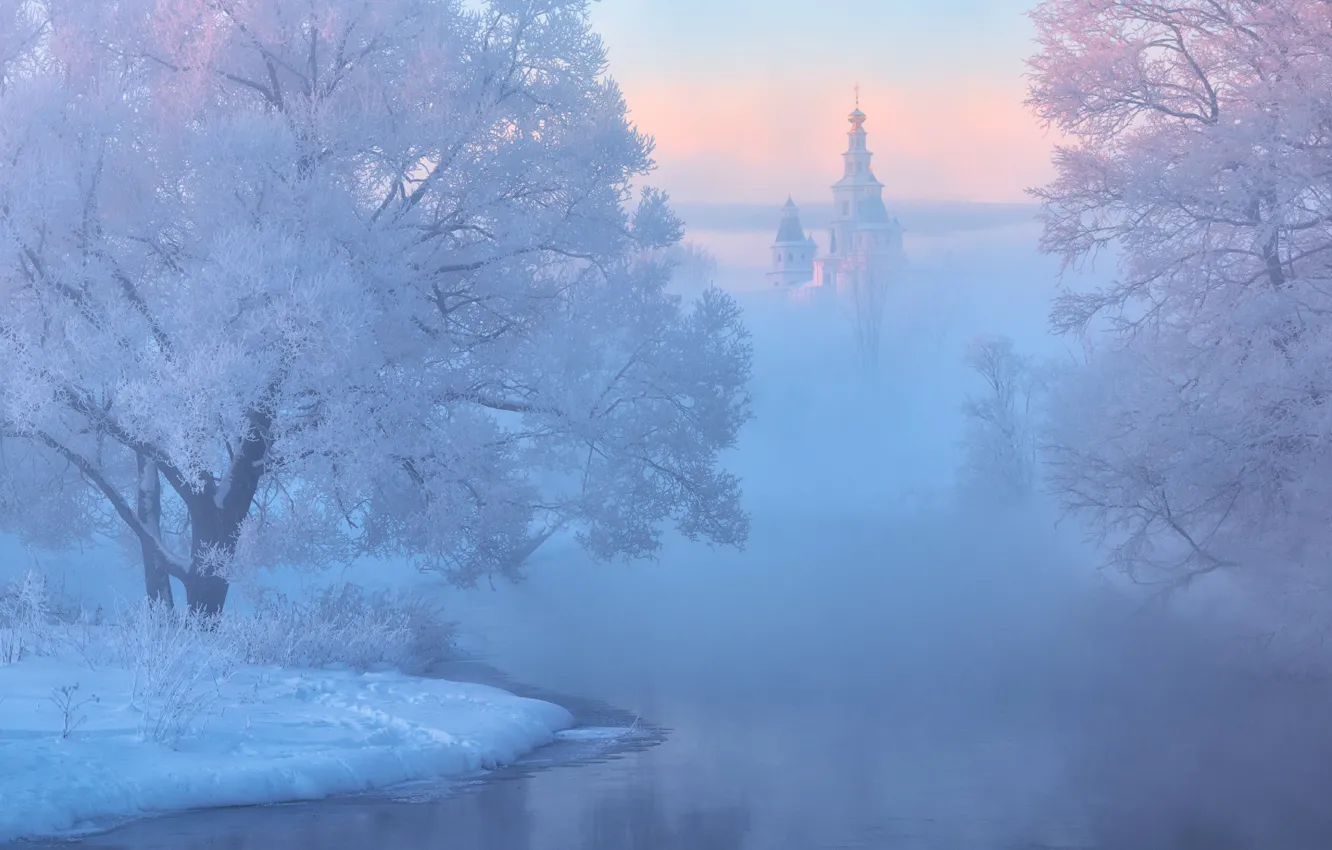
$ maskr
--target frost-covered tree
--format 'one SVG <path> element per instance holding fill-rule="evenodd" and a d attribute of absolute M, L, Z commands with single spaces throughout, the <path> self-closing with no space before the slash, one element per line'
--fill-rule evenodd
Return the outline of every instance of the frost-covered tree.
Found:
<path fill-rule="evenodd" d="M 865 261 L 866 267 L 863 273 L 854 276 L 849 291 L 849 303 L 847 307 L 852 324 L 857 350 L 868 366 L 874 368 L 878 367 L 882 347 L 884 320 L 891 288 L 897 279 L 898 266 L 893 257 L 871 254 Z"/>
<path fill-rule="evenodd" d="M 580 0 L 0 0 L 0 473 L 0 518 L 8 529 L 53 540 L 125 529 L 144 555 L 149 594 L 166 599 L 174 575 L 195 611 L 220 612 L 234 571 L 249 564 L 318 564 L 359 554 L 404 557 L 465 583 L 513 568 L 545 523 L 572 527 L 595 556 L 650 554 L 667 522 L 687 536 L 738 545 L 747 535 L 737 481 L 716 463 L 746 417 L 750 346 L 734 302 L 712 289 L 687 306 L 664 291 L 672 270 L 658 257 L 682 235 L 663 194 L 630 187 L 650 169 L 651 142 L 632 127 Z"/>
<path fill-rule="evenodd" d="M 1057 178 L 1035 194 L 1045 203 L 1044 248 L 1075 264 L 1112 245 L 1119 256 L 1118 279 L 1098 291 L 1067 294 L 1054 310 L 1054 326 L 1067 331 L 1096 330 L 1097 353 L 1089 367 L 1067 377 L 1054 424 L 1054 482 L 1070 507 L 1080 510 L 1106 534 L 1118 563 L 1150 580 L 1180 584 L 1218 568 L 1235 567 L 1265 582 L 1291 569 L 1326 578 L 1332 546 L 1332 407 L 1332 27 L 1332 3 L 1304 0 L 1044 0 L 1034 12 L 1041 51 L 1033 58 L 1030 104 L 1066 141 L 1056 152 Z"/>
<path fill-rule="evenodd" d="M 682 294 L 698 293 L 714 285 L 719 266 L 716 256 L 704 246 L 693 242 L 683 241 L 666 250 L 663 258 L 673 265 L 672 289 Z"/>
<path fill-rule="evenodd" d="M 970 395 L 963 409 L 966 419 L 962 483 L 967 491 L 976 495 L 1009 499 L 1025 497 L 1032 492 L 1036 478 L 1038 430 L 1034 406 L 1040 382 L 1036 369 L 1029 359 L 1015 352 L 1012 340 L 1005 337 L 982 337 L 973 340 L 966 353 L 966 363 L 981 381 L 983 391 Z"/>

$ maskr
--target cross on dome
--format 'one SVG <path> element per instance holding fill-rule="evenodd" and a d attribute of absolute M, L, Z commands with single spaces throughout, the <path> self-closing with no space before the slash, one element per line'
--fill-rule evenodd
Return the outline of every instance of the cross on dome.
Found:
<path fill-rule="evenodd" d="M 855 97 L 855 108 L 848 117 L 849 122 L 853 125 L 853 130 L 860 130 L 867 116 L 860 110 L 859 105 L 860 86 L 857 82 L 854 87 Z"/>

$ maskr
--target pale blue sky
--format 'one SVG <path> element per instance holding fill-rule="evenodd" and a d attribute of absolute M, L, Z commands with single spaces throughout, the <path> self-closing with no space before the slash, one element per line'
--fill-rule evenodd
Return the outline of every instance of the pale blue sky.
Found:
<path fill-rule="evenodd" d="M 595 19 L 610 47 L 615 72 L 630 78 L 645 74 L 672 74 L 705 79 L 726 74 L 804 75 L 816 68 L 872 78 L 883 76 L 907 82 L 918 76 L 985 74 L 1019 75 L 1030 48 L 1030 24 L 1025 15 L 1031 0 L 754 0 L 601 0 L 593 6 Z"/>

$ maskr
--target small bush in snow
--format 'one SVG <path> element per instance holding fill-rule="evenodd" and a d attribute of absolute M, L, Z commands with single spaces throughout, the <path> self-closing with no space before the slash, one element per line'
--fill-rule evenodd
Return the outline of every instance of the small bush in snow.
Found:
<path fill-rule="evenodd" d="M 60 736 L 62 740 L 68 739 L 87 719 L 87 715 L 82 712 L 83 707 L 91 703 L 96 703 L 100 701 L 95 694 L 82 699 L 78 698 L 79 683 L 54 688 L 51 695 L 48 699 L 62 716 L 62 724 Z"/>
<path fill-rule="evenodd" d="M 355 584 L 343 584 L 328 588 L 308 602 L 297 602 L 277 593 L 266 598 L 252 614 L 224 617 L 217 625 L 218 630 L 233 637 L 244 661 L 254 665 L 315 668 L 341 664 L 363 670 L 384 664 L 413 673 L 450 651 L 453 640 L 453 627 L 442 619 L 438 608 L 420 599 L 398 593 L 369 594 Z"/>
<path fill-rule="evenodd" d="M 45 577 L 30 571 L 12 585 L 0 591 L 0 664 L 15 664 L 28 656 L 52 654 L 55 643 L 55 631 L 52 627 L 50 595 Z"/>
<path fill-rule="evenodd" d="M 196 731 L 218 697 L 219 685 L 241 664 L 311 669 L 341 664 L 359 670 L 388 666 L 416 673 L 451 651 L 454 631 L 433 603 L 402 593 L 368 593 L 354 583 L 334 586 L 302 603 L 274 593 L 253 611 L 208 618 L 145 599 L 116 604 L 113 616 L 104 621 L 101 610 L 56 622 L 44 580 L 32 572 L 0 596 L 0 663 L 15 663 L 27 656 L 49 654 L 61 647 L 78 655 L 92 668 L 107 665 L 132 672 L 131 706 L 140 713 L 142 738 L 173 746 Z M 56 691 L 51 699 L 65 718 L 65 738 L 81 723 L 78 709 L 88 701 L 78 701 L 72 689 Z"/>
<path fill-rule="evenodd" d="M 91 611 L 81 608 L 76 616 L 65 623 L 62 636 L 64 644 L 75 653 L 93 670 L 106 660 L 105 632 L 103 610 L 99 607 Z"/>
<path fill-rule="evenodd" d="M 146 739 L 173 746 L 182 738 L 197 731 L 198 722 L 217 699 L 219 681 L 225 679 L 243 659 L 233 638 L 192 613 L 174 610 L 160 603 L 145 601 L 140 603 L 119 606 L 115 623 L 108 631 L 106 648 L 109 661 L 133 672 L 132 704 L 141 714 L 141 734 Z"/>

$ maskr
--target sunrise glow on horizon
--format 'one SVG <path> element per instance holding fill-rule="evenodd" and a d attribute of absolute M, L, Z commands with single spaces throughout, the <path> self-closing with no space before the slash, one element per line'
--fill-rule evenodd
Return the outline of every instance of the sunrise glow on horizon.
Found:
<path fill-rule="evenodd" d="M 1053 138 L 1025 108 L 1024 62 L 1032 48 L 1025 0 L 940 0 L 925 10 L 919 2 L 849 0 L 834 12 L 796 0 L 736 0 L 710 5 L 703 0 L 603 0 L 593 11 L 608 48 L 611 74 L 623 89 L 633 122 L 656 140 L 658 169 L 651 180 L 682 202 L 781 203 L 789 193 L 798 200 L 821 201 L 838 175 L 857 82 L 876 171 L 885 186 L 885 196 L 896 199 L 1011 202 L 1029 200 L 1024 190 L 1049 180 Z"/>

